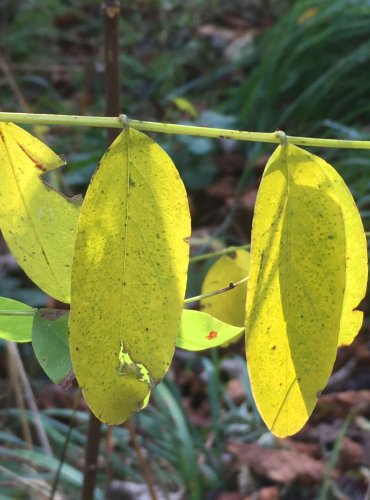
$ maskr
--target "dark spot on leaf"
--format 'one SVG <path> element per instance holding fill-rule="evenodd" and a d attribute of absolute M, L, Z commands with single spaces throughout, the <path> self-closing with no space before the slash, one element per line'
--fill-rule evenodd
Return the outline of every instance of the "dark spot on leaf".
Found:
<path fill-rule="evenodd" d="M 207 340 L 212 340 L 216 338 L 217 338 L 218 334 L 218 332 L 216 331 L 211 331 L 205 338 L 209 339 Z"/>

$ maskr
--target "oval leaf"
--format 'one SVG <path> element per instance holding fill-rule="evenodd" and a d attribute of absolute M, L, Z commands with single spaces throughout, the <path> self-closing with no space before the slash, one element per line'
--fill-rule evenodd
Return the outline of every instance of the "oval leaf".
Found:
<path fill-rule="evenodd" d="M 12 253 L 28 276 L 43 290 L 50 295 L 64 302 L 70 302 L 70 293 L 71 269 L 79 208 L 77 203 L 66 198 L 44 183 L 40 177 L 45 172 L 63 165 L 63 161 L 47 146 L 27 132 L 11 123 L 0 123 L 0 175 L 1 179 L 0 196 L 0 228 Z"/>
<path fill-rule="evenodd" d="M 284 436 L 297 432 L 306 422 L 313 410 L 319 393 L 325 386 L 332 370 L 338 344 L 347 339 L 353 339 L 361 325 L 362 313 L 354 310 L 365 294 L 367 275 L 366 240 L 360 217 L 351 195 L 341 178 L 332 167 L 320 158 L 292 145 L 287 145 L 276 150 L 267 164 L 258 194 L 253 222 L 251 264 L 247 303 L 246 330 L 248 367 L 253 393 L 262 417 L 275 435 Z"/>
<path fill-rule="evenodd" d="M 200 307 L 203 312 L 207 313 L 225 323 L 236 326 L 244 326 L 245 318 L 245 308 L 247 289 L 247 281 L 231 290 L 221 294 L 206 298 L 200 301 Z M 237 282 L 249 275 L 250 255 L 246 250 L 241 249 L 228 256 L 223 256 L 216 261 L 209 270 L 202 285 L 202 295 L 228 286 L 230 282 Z"/>
<path fill-rule="evenodd" d="M 176 340 L 176 346 L 183 349 L 193 351 L 197 351 L 219 346 L 229 342 L 240 335 L 243 331 L 245 327 L 236 327 L 225 323 L 205 313 L 192 310 L 183 310 L 181 318 L 180 332 Z"/>
<path fill-rule="evenodd" d="M 32 344 L 35 355 L 44 371 L 53 382 L 57 384 L 61 382 L 68 374 L 71 370 L 72 366 L 68 343 L 68 311 L 58 310 L 40 310 L 35 314 L 32 331 Z"/>
<path fill-rule="evenodd" d="M 106 152 L 87 192 L 79 222 L 72 276 L 72 304 L 70 317 L 69 338 L 74 371 L 89 406 L 98 418 L 110 424 L 120 424 L 134 411 L 140 409 L 152 386 L 160 381 L 167 370 L 172 358 L 181 315 L 186 283 L 189 250 L 187 239 L 190 233 L 190 218 L 185 189 L 177 171 L 168 155 L 147 136 L 133 129 L 121 134 Z"/>
<path fill-rule="evenodd" d="M 0 338 L 15 342 L 30 342 L 32 337 L 33 308 L 27 305 L 12 299 L 0 297 Z M 15 316 L 6 314 L 7 311 L 22 311 L 29 314 L 29 316 Z"/>

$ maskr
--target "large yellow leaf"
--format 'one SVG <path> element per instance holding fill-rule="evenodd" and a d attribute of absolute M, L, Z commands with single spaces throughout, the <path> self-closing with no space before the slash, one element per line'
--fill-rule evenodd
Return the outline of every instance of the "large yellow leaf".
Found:
<path fill-rule="evenodd" d="M 121 134 L 106 152 L 87 192 L 79 222 L 72 276 L 72 296 L 69 339 L 72 359 L 76 376 L 88 404 L 98 418 L 110 424 L 119 424 L 146 402 L 151 386 L 159 382 L 167 370 L 173 355 L 176 338 L 179 328 L 186 283 L 188 260 L 188 238 L 190 234 L 190 218 L 185 189 L 177 171 L 167 154 L 147 136 L 134 130 Z"/>
<path fill-rule="evenodd" d="M 202 299 L 200 303 L 202 311 L 207 313 L 225 323 L 236 326 L 244 326 L 245 316 L 245 306 L 247 290 L 247 282 L 246 282 L 225 293 Z M 237 282 L 244 278 L 248 275 L 250 263 L 250 253 L 242 249 L 236 251 L 233 255 L 227 256 L 223 256 L 216 261 L 209 270 L 204 280 L 202 287 L 202 294 L 203 294 L 226 287 L 231 282 Z"/>
<path fill-rule="evenodd" d="M 248 288 L 246 326 L 247 356 L 253 394 L 262 417 L 275 435 L 284 436 L 297 432 L 306 422 L 313 410 L 319 393 L 325 386 L 333 366 L 338 344 L 351 341 L 361 327 L 362 313 L 354 310 L 365 295 L 367 274 L 366 240 L 359 214 L 349 191 L 336 171 L 322 159 L 292 145 L 278 147 L 267 164 L 258 194 L 253 222 L 250 277 Z"/>
<path fill-rule="evenodd" d="M 40 177 L 42 173 L 60 166 L 64 163 L 56 154 L 40 141 L 16 125 L 9 123 L 0 123 L 0 227 L 8 246 L 20 265 L 32 280 L 43 290 L 50 295 L 62 301 L 70 302 L 70 288 L 71 270 L 79 207 L 77 203 L 66 198 L 44 183 Z"/>

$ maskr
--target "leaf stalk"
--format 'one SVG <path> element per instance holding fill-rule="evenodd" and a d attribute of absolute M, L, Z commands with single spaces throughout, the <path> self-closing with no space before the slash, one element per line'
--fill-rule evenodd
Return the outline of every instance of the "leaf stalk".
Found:
<path fill-rule="evenodd" d="M 216 290 L 200 295 L 192 297 L 189 298 L 184 300 L 184 304 L 189 303 L 196 302 L 205 298 L 211 297 L 231 290 L 247 281 L 249 278 L 249 276 L 247 276 L 236 282 L 230 282 L 227 286 L 220 289 Z"/>

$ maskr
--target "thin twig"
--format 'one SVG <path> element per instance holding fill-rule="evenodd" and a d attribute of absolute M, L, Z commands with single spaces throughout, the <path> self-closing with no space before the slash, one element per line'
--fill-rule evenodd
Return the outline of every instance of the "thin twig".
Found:
<path fill-rule="evenodd" d="M 217 290 L 213 291 L 200 295 L 192 297 L 189 298 L 184 300 L 184 303 L 190 303 L 194 302 L 223 293 L 227 292 L 244 283 L 249 279 L 249 275 L 236 282 L 230 282 L 227 286 Z"/>
<path fill-rule="evenodd" d="M 35 427 L 40 443 L 43 448 L 45 453 L 50 456 L 53 456 L 52 450 L 46 433 L 44 429 L 40 415 L 33 393 L 32 388 L 30 384 L 26 373 L 23 364 L 21 357 L 20 357 L 17 345 L 12 342 L 9 345 L 9 349 L 16 364 L 20 379 L 23 389 L 26 401 L 33 415 L 34 423 Z"/>
<path fill-rule="evenodd" d="M 0 69 L 3 73 L 6 80 L 11 90 L 16 97 L 20 106 L 24 111 L 28 113 L 30 112 L 30 108 L 16 80 L 13 75 L 7 62 L 4 57 L 0 53 Z"/>
<path fill-rule="evenodd" d="M 149 469 L 148 464 L 141 450 L 139 443 L 138 443 L 135 425 L 132 417 L 127 421 L 126 425 L 129 431 L 132 443 L 138 459 L 141 469 L 143 477 L 147 485 L 151 499 L 152 500 L 157 500 L 157 496 L 156 494 L 155 487 L 151 473 Z"/>
<path fill-rule="evenodd" d="M 18 376 L 17 365 L 13 357 L 13 352 L 10 346 L 10 342 L 6 342 L 6 346 L 8 366 L 8 371 L 11 385 L 14 389 L 17 405 L 20 410 L 20 415 L 22 431 L 25 440 L 29 449 L 33 451 L 33 445 L 31 432 L 28 419 L 26 415 L 26 408 L 22 392 L 20 385 Z"/>
<path fill-rule="evenodd" d="M 62 467 L 65 461 L 68 447 L 73 430 L 76 424 L 75 419 L 75 414 L 82 395 L 81 391 L 77 390 L 75 394 L 73 406 L 72 413 L 70 420 L 67 434 L 65 438 L 57 471 L 53 482 L 52 489 L 50 495 L 50 500 L 53 500 L 57 491 L 58 486 L 60 479 Z"/>
<path fill-rule="evenodd" d="M 191 257 L 189 261 L 192 263 L 208 259 L 219 256 L 227 255 L 227 254 L 235 252 L 242 249 L 248 249 L 250 248 L 250 244 L 243 244 L 245 245 L 236 246 L 232 246 L 225 248 L 221 250 L 210 252 L 203 254 L 197 255 L 193 257 Z"/>

